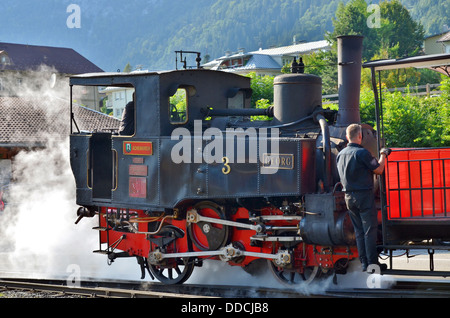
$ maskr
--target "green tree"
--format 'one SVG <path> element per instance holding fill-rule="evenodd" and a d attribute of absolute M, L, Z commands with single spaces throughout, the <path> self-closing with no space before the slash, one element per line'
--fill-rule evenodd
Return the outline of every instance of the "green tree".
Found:
<path fill-rule="evenodd" d="M 397 58 L 409 56 L 414 56 L 418 54 L 423 44 L 425 32 L 423 26 L 419 23 L 413 20 L 408 10 L 401 4 L 399 0 L 395 0 L 391 1 L 384 1 L 380 3 L 381 19 L 381 27 L 377 29 L 377 34 L 381 44 L 379 50 L 386 49 L 389 54 L 389 58 Z"/>
<path fill-rule="evenodd" d="M 124 73 L 128 73 L 132 71 L 132 65 L 131 67 L 130 63 L 127 63 L 123 70 Z"/>
<path fill-rule="evenodd" d="M 330 33 L 326 33 L 325 38 L 332 43 L 333 50 L 337 50 L 336 44 L 337 42 L 337 37 L 341 35 L 360 35 L 364 36 L 363 47 L 364 47 L 363 54 L 363 60 L 370 60 L 378 49 L 378 35 L 375 28 L 370 28 L 367 23 L 367 19 L 369 18 L 369 13 L 367 10 L 367 4 L 365 0 L 352 0 L 345 5 L 345 4 L 341 2 L 336 11 L 336 17 L 333 21 L 334 30 Z"/>
<path fill-rule="evenodd" d="M 319 51 L 311 53 L 307 55 L 303 56 L 305 67 L 305 72 L 311 74 L 316 75 L 322 78 L 322 91 L 324 95 L 333 94 L 337 93 L 338 89 L 337 85 L 338 85 L 337 81 L 338 73 L 336 65 L 337 65 L 337 54 L 336 50 L 331 50 L 329 51 Z"/>
<path fill-rule="evenodd" d="M 268 101 L 268 104 L 273 104 L 273 88 L 274 76 L 259 76 L 254 72 L 250 72 L 247 76 L 251 78 L 251 86 L 252 92 L 251 103 L 252 107 L 256 107 L 259 100 L 263 99 Z"/>
<path fill-rule="evenodd" d="M 333 21 L 334 31 L 325 36 L 333 45 L 333 49 L 336 49 L 336 38 L 340 35 L 360 35 L 364 36 L 363 49 L 363 60 L 371 60 L 377 55 L 383 55 L 383 58 L 397 58 L 407 56 L 414 56 L 420 51 L 424 38 L 424 27 L 418 22 L 414 21 L 409 12 L 401 3 L 399 0 L 385 1 L 380 2 L 379 6 L 380 10 L 380 26 L 369 26 L 367 23 L 373 13 L 369 10 L 365 0 L 352 0 L 345 5 L 341 2 L 336 11 L 336 17 Z"/>
<path fill-rule="evenodd" d="M 389 92 L 383 88 L 383 102 L 384 136 L 386 143 L 389 147 L 446 147 L 450 146 L 450 79 L 446 78 L 441 83 L 440 89 L 443 93 L 437 97 L 426 97 L 414 96 L 409 90 L 403 94 L 400 92 Z M 373 93 L 368 86 L 363 86 L 361 92 L 360 105 L 361 121 L 369 124 L 375 127 L 375 105 Z"/>

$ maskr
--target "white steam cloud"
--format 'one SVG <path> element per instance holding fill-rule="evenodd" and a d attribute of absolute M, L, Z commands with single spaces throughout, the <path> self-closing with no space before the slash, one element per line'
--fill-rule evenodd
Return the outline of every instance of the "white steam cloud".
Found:
<path fill-rule="evenodd" d="M 93 250 L 98 249 L 98 235 L 92 228 L 95 224 L 95 219 L 84 219 L 76 226 L 75 182 L 70 168 L 69 157 L 69 136 L 58 136 L 49 131 L 44 131 L 35 136 L 24 136 L 24 131 L 17 131 L 13 134 L 15 139 L 22 137 L 26 140 L 41 141 L 46 147 L 21 150 L 15 157 L 12 164 L 12 181 L 9 187 L 6 209 L 0 213 L 0 268 L 3 276 L 16 275 L 31 277 L 64 277 L 69 275 L 68 270 L 73 263 L 79 268 L 81 277 L 100 275 L 109 272 L 105 256 L 91 254 Z M 44 116 L 39 118 L 52 126 L 69 126 L 69 92 L 67 79 L 56 78 L 54 69 L 43 67 L 36 72 L 32 72 L 17 86 L 10 86 L 12 97 L 3 99 L 3 103 L 19 98 Z M 17 78 L 9 78 L 5 83 L 17 83 Z M 139 277 L 139 268 L 133 263 L 135 274 Z"/>

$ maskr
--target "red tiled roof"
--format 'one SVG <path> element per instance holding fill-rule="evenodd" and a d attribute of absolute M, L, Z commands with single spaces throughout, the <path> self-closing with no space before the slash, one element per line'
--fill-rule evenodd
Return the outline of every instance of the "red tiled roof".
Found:
<path fill-rule="evenodd" d="M 14 70 L 18 71 L 31 70 L 36 70 L 42 65 L 46 65 L 50 67 L 54 67 L 59 73 L 66 74 L 76 74 L 102 72 L 104 71 L 72 49 L 68 48 L 53 47 L 6 43 L 0 42 L 0 51 L 6 52 L 10 60 L 10 63 L 4 64 L 0 64 L 0 70 Z"/>
<path fill-rule="evenodd" d="M 3 146 L 28 145 L 37 145 L 42 143 L 46 136 L 54 138 L 63 138 L 69 135 L 70 129 L 70 109 L 69 102 L 61 100 L 46 103 L 38 100 L 33 100 L 17 97 L 0 97 L 0 142 Z M 112 117 L 85 107 L 74 105 L 73 108 L 74 116 L 79 129 L 88 131 L 118 129 L 120 121 Z"/>

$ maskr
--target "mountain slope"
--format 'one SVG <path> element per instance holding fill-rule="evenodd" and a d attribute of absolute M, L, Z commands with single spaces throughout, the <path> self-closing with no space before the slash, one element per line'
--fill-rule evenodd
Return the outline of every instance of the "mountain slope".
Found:
<path fill-rule="evenodd" d="M 207 54 L 214 58 L 224 55 L 226 50 L 235 51 L 239 48 L 244 48 L 248 51 L 278 45 L 290 45 L 295 35 L 296 41 L 310 41 L 323 39 L 324 32 L 332 30 L 332 23 L 339 0 L 144 0 L 77 0 L 47 0 L 43 1 L 29 0 L 2 0 L 0 11 L 2 26 L 0 30 L 0 41 L 7 42 L 68 47 L 73 48 L 106 71 L 122 70 L 128 62 L 134 67 L 139 65 L 148 70 L 171 69 L 175 66 L 175 50 L 192 50 L 201 51 L 203 57 Z M 423 21 L 427 34 L 434 33 L 448 20 L 449 0 L 402 0 L 416 19 Z M 81 28 L 68 28 L 66 22 L 72 12 L 67 12 L 67 7 L 74 2 L 81 8 Z M 344 4 L 350 0 L 343 0 Z"/>

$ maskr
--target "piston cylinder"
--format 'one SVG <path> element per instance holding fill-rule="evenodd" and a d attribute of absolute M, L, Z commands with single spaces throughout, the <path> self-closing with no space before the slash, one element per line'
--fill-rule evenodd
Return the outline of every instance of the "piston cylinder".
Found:
<path fill-rule="evenodd" d="M 342 245 L 344 246 L 355 245 L 355 236 L 350 217 L 345 207 L 344 194 L 341 192 L 337 193 L 313 194 L 307 194 L 305 197 L 305 207 L 308 212 L 306 216 L 300 221 L 300 234 L 305 243 L 327 246 L 337 246 Z"/>

